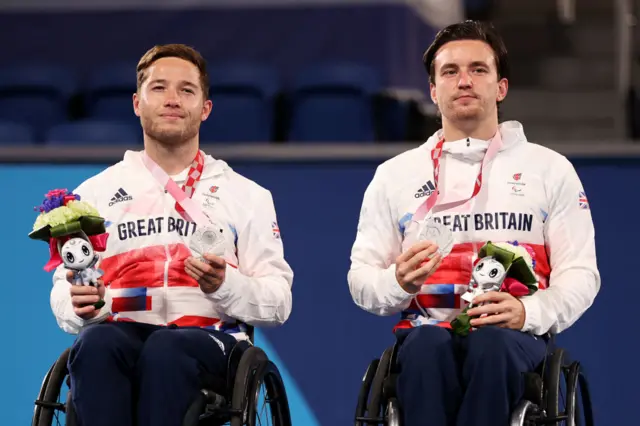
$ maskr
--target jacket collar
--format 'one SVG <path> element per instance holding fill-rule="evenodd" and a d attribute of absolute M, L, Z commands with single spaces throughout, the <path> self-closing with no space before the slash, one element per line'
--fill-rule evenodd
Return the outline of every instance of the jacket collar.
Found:
<path fill-rule="evenodd" d="M 213 158 L 213 157 L 205 153 L 205 163 L 203 171 L 202 179 L 204 179 L 220 175 L 228 171 L 231 171 L 231 167 L 223 160 Z M 125 165 L 132 166 L 138 169 L 146 170 L 145 166 L 142 160 L 143 151 L 136 151 L 126 150 L 123 161 Z M 186 180 L 189 168 L 188 167 L 176 175 L 171 176 L 176 183 L 181 183 Z"/>
<path fill-rule="evenodd" d="M 482 140 L 472 138 L 459 140 L 455 141 L 445 142 L 443 146 L 443 156 L 449 155 L 459 160 L 472 163 L 482 161 L 485 153 L 489 145 L 490 141 Z M 516 145 L 528 142 L 524 133 L 522 124 L 516 121 L 507 121 L 499 124 L 499 129 L 502 139 L 502 146 L 499 151 L 506 150 Z M 426 142 L 423 146 L 430 152 L 442 137 L 442 129 L 438 129 Z"/>

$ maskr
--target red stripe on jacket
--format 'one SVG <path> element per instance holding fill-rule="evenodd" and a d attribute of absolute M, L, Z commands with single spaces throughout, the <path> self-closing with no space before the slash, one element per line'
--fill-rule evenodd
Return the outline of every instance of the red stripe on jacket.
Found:
<path fill-rule="evenodd" d="M 473 255 L 474 255 L 473 243 L 462 243 L 454 246 L 451 252 L 442 262 L 439 268 L 425 281 L 424 285 L 451 284 L 468 285 L 471 279 Z M 420 306 L 424 309 L 435 309 L 439 308 L 460 309 L 462 304 L 459 294 L 419 294 L 416 298 Z M 531 248 L 534 253 L 532 257 L 535 262 L 535 271 L 539 278 L 539 289 L 545 289 L 548 285 L 548 278 L 550 274 L 550 266 L 545 246 L 537 244 L 519 244 Z M 409 309 L 418 310 L 418 305 L 415 299 L 410 304 Z M 478 251 L 483 243 L 475 243 Z M 399 323 L 408 326 L 408 322 L 403 321 Z"/>

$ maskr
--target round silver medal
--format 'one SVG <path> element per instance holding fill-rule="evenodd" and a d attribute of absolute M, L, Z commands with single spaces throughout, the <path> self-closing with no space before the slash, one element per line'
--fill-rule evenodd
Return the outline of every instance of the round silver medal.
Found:
<path fill-rule="evenodd" d="M 432 219 L 427 219 L 421 223 L 418 238 L 419 241 L 431 241 L 438 246 L 438 251 L 443 258 L 450 254 L 454 244 L 454 240 L 453 235 L 449 228 L 440 223 L 437 222 Z"/>
<path fill-rule="evenodd" d="M 198 227 L 191 237 L 189 243 L 189 247 L 194 255 L 203 260 L 205 253 L 212 254 L 218 256 L 223 256 L 225 251 L 224 244 L 224 238 L 222 228 L 214 226 L 208 227 Z"/>

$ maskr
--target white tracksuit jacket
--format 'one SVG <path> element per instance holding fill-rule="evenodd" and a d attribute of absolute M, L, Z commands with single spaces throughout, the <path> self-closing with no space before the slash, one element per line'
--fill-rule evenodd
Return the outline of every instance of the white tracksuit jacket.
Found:
<path fill-rule="evenodd" d="M 107 221 L 108 242 L 99 266 L 104 272 L 106 290 L 105 305 L 97 318 L 86 322 L 74 314 L 63 264 L 54 272 L 51 305 L 59 326 L 67 332 L 76 334 L 85 324 L 101 321 L 132 321 L 163 325 L 170 324 L 212 327 L 229 333 L 240 339 L 246 338 L 244 323 L 256 326 L 278 325 L 286 321 L 292 309 L 291 291 L 293 272 L 284 258 L 283 247 L 271 193 L 259 185 L 235 172 L 223 161 L 206 156 L 203 174 L 192 198 L 214 221 L 222 226 L 225 239 L 226 280 L 216 292 L 208 295 L 202 292 L 196 282 L 184 272 L 184 260 L 191 255 L 187 240 L 196 228 L 194 223 L 185 221 L 175 209 L 175 201 L 156 181 L 143 164 L 141 152 L 127 151 L 123 160 L 81 184 L 74 192 L 94 206 Z M 172 178 L 181 186 L 186 179 L 187 169 Z"/>
<path fill-rule="evenodd" d="M 402 314 L 397 328 L 405 328 L 426 324 L 447 325 L 467 304 L 459 298 L 467 289 L 470 277 L 474 242 L 476 249 L 487 241 L 515 241 L 529 245 L 535 252 L 535 268 L 541 287 L 548 287 L 522 299 L 526 313 L 523 331 L 541 335 L 549 331 L 558 333 L 572 325 L 592 304 L 600 287 L 600 277 L 596 261 L 593 223 L 584 189 L 571 163 L 563 156 L 551 150 L 527 141 L 520 123 L 512 121 L 499 125 L 504 145 L 485 170 L 481 192 L 469 203 L 470 209 L 434 210 L 434 216 L 453 231 L 455 244 L 451 254 L 443 260 L 439 269 L 426 281 L 417 297 L 404 291 L 395 279 L 395 259 L 416 242 L 417 229 L 411 217 L 434 189 L 433 166 L 430 153 L 442 134 L 437 132 L 419 147 L 403 153 L 381 164 L 365 192 L 356 238 L 352 250 L 348 282 L 354 302 L 366 311 L 379 315 Z M 454 190 L 467 196 L 471 195 L 488 142 L 465 139 L 444 144 L 440 170 L 440 183 L 445 193 L 439 204 L 457 200 L 446 196 Z"/>

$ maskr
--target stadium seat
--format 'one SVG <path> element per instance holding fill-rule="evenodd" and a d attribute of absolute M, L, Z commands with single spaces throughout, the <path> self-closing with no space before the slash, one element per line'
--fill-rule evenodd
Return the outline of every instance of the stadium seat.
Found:
<path fill-rule="evenodd" d="M 18 123 L 1 121 L 0 124 L 0 146 L 19 145 L 24 145 L 36 143 L 36 139 L 32 128 L 26 125 Z"/>
<path fill-rule="evenodd" d="M 46 144 L 69 145 L 122 145 L 127 144 L 132 145 L 141 144 L 142 136 L 141 130 L 128 123 L 109 121 L 87 120 L 81 120 L 83 121 L 63 123 L 52 127 L 47 134 L 46 139 Z"/>
<path fill-rule="evenodd" d="M 375 69 L 362 65 L 342 63 L 333 63 L 310 68 L 299 75 L 294 84 L 291 102 L 291 121 L 288 139 L 294 142 L 373 142 L 376 138 L 374 123 L 374 97 L 381 89 L 380 79 Z"/>
<path fill-rule="evenodd" d="M 44 131 L 54 123 L 67 120 L 68 111 L 70 98 L 75 92 L 77 86 L 74 74 L 65 68 L 53 65 L 41 64 L 43 65 L 30 64 L 26 65 L 18 65 L 0 68 L 0 120 L 14 121 L 32 127 L 37 138 L 41 137 Z"/>
<path fill-rule="evenodd" d="M 214 66 L 209 68 L 210 86 L 210 94 L 213 104 L 212 112 L 208 119 L 202 124 L 200 138 L 203 143 L 212 142 L 267 142 L 272 140 L 274 133 L 274 120 L 275 98 L 279 91 L 279 78 L 276 70 L 266 65 L 243 63 L 228 63 Z"/>
<path fill-rule="evenodd" d="M 132 97 L 136 89 L 136 63 L 121 62 L 106 66 L 89 75 L 85 90 L 85 101 L 87 117 L 96 120 L 116 120 L 122 122 L 137 123 L 139 119 L 134 115 Z"/>

